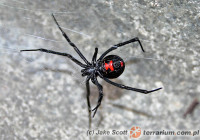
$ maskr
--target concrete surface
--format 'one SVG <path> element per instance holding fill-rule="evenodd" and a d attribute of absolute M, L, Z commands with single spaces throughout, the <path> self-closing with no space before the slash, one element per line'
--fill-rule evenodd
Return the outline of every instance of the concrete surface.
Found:
<path fill-rule="evenodd" d="M 125 41 L 134 37 L 139 37 L 147 53 L 143 53 L 137 43 L 131 44 L 114 52 L 126 60 L 126 68 L 124 74 L 118 78 L 117 82 L 137 88 L 146 89 L 150 90 L 159 87 L 163 87 L 163 89 L 148 95 L 144 95 L 139 93 L 119 89 L 110 85 L 99 79 L 104 88 L 105 95 L 101 107 L 93 120 L 92 130 L 129 130 L 134 126 L 139 126 L 142 130 L 166 130 L 177 131 L 186 130 L 188 131 L 199 130 L 200 126 L 200 109 L 199 105 L 195 108 L 192 114 L 188 114 L 185 119 L 183 115 L 191 103 L 196 98 L 200 100 L 199 92 L 200 94 L 200 66 L 200 1 L 196 0 L 179 0 L 175 1 L 171 0 L 100 0 L 96 1 L 90 0 L 81 0 L 77 1 L 67 0 L 53 1 L 47 0 L 43 1 L 37 0 L 38 1 L 10 0 L 10 1 L 0 0 L 0 7 L 0 116 L 0 140 L 47 140 L 90 139 L 87 135 L 88 127 L 88 119 L 86 99 L 86 92 L 84 80 L 80 75 L 80 68 L 65 58 L 53 55 L 37 52 L 19 53 L 19 49 L 43 48 L 70 53 L 76 58 L 80 59 L 74 51 L 67 43 L 62 36 L 49 14 L 54 13 L 61 26 L 64 27 L 71 40 L 79 47 L 88 60 L 92 60 L 92 56 L 95 47 L 99 47 L 99 55 L 114 44 Z M 141 135 L 139 139 L 182 139 L 199 139 L 200 135 L 196 136 L 147 136 Z M 92 139 L 99 140 L 118 140 L 129 139 L 129 136 L 93 136 Z M 91 84 L 91 100 L 93 108 L 96 104 L 98 93 L 96 87 Z"/>

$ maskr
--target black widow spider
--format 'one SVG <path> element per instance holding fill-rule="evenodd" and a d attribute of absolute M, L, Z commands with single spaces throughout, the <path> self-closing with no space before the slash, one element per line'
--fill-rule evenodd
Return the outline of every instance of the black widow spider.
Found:
<path fill-rule="evenodd" d="M 132 39 L 115 45 L 110 48 L 102 54 L 98 60 L 96 60 L 97 55 L 98 51 L 98 48 L 95 48 L 95 50 L 91 63 L 87 60 L 76 46 L 69 38 L 59 25 L 56 19 L 52 13 L 52 16 L 55 22 L 62 33 L 62 34 L 67 41 L 74 49 L 83 60 L 86 64 L 81 63 L 81 62 L 76 59 L 71 55 L 66 53 L 58 52 L 41 48 L 39 49 L 21 50 L 21 52 L 24 51 L 39 51 L 68 57 L 70 59 L 83 68 L 81 71 L 82 75 L 83 76 L 87 76 L 86 80 L 87 96 L 87 102 L 88 106 L 89 116 L 91 116 L 91 110 L 90 102 L 89 98 L 90 94 L 89 80 L 98 87 L 99 93 L 98 101 L 96 106 L 92 111 L 94 111 L 93 116 L 94 117 L 96 113 L 98 108 L 101 104 L 101 103 L 103 96 L 103 89 L 102 85 L 98 82 L 97 78 L 98 76 L 107 82 L 115 86 L 123 89 L 135 91 L 140 93 L 147 94 L 161 89 L 163 88 L 159 88 L 152 90 L 146 90 L 135 88 L 130 87 L 120 84 L 114 82 L 108 79 L 116 78 L 120 76 L 123 72 L 125 68 L 125 64 L 123 60 L 123 59 L 116 55 L 110 55 L 106 56 L 108 53 L 120 47 L 133 42 L 138 42 L 143 52 L 145 52 L 140 41 L 137 37 Z"/>

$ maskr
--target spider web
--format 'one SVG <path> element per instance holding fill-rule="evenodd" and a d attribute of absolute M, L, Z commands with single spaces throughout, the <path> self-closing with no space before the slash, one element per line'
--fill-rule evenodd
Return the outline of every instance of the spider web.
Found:
<path fill-rule="evenodd" d="M 27 61 L 30 65 L 27 67 L 40 67 L 35 69 L 42 70 L 42 69 L 47 70 L 57 71 L 53 66 L 55 66 L 55 60 L 57 63 L 56 67 L 59 72 L 59 64 L 66 63 L 66 71 L 71 72 L 73 77 L 77 77 L 77 79 L 81 79 L 81 77 L 78 78 L 79 69 L 71 63 L 67 64 L 68 60 L 63 61 L 65 58 L 42 53 L 41 52 L 19 53 L 20 49 L 27 49 L 42 48 L 49 49 L 62 52 L 66 52 L 71 54 L 80 60 L 80 58 L 75 52 L 72 48 L 63 37 L 57 27 L 53 20 L 52 21 L 51 13 L 54 13 L 59 22 L 64 30 L 68 33 L 70 32 L 70 36 L 74 35 L 77 38 L 87 40 L 92 37 L 92 36 L 84 32 L 83 27 L 79 27 L 80 20 L 82 17 L 79 11 L 73 11 L 57 10 L 62 9 L 61 7 L 55 10 L 50 6 L 55 6 L 55 2 L 46 9 L 42 8 L 40 10 L 39 5 L 36 6 L 38 9 L 31 5 L 37 4 L 29 1 L 28 2 L 18 1 L 7 2 L 5 1 L 1 1 L 0 6 L 5 9 L 5 15 L 3 12 L 5 20 L 0 25 L 0 31 L 1 35 L 4 40 L 2 40 L 2 46 L 0 50 L 1 55 L 6 54 L 11 55 L 9 56 L 15 57 L 21 61 Z M 13 14 L 11 13 L 16 13 L 17 20 L 15 17 L 16 22 L 11 21 Z M 65 23 L 64 19 L 68 19 L 67 21 L 69 24 L 65 26 Z M 84 46 L 82 48 L 78 48 L 83 52 Z M 71 38 L 76 43 L 76 39 Z M 9 14 L 6 10 L 9 9 Z M 35 63 L 41 64 L 39 66 Z M 31 72 L 36 72 L 35 70 Z"/>
<path fill-rule="evenodd" d="M 76 58 L 80 60 L 80 58 L 69 45 L 63 37 L 49 14 L 54 13 L 59 23 L 71 39 L 78 47 L 88 60 L 90 60 L 93 53 L 95 47 L 99 47 L 99 54 L 103 53 L 107 48 L 113 45 L 118 42 L 124 41 L 130 38 L 124 38 L 124 35 L 129 36 L 124 33 L 124 26 L 115 27 L 111 26 L 113 21 L 118 25 L 119 20 L 115 19 L 112 15 L 106 15 L 103 13 L 96 13 L 95 9 L 85 9 L 83 8 L 76 11 L 72 10 L 64 5 L 67 10 L 62 10 L 63 6 L 54 2 L 53 3 L 49 1 L 49 7 L 44 7 L 30 1 L 20 1 L 14 0 L 11 2 L 1 1 L 0 6 L 5 9 L 5 14 L 3 13 L 5 20 L 0 24 L 1 34 L 4 39 L 5 37 L 6 42 L 4 42 L 1 48 L 1 54 L 8 53 L 13 56 L 18 57 L 22 61 L 33 62 L 29 63 L 33 68 L 35 64 L 40 69 L 57 71 L 52 66 L 55 65 L 54 61 L 58 62 L 56 64 L 66 63 L 66 70 L 72 72 L 74 77 L 81 80 L 83 83 L 83 79 L 77 75 L 79 72 L 78 68 L 71 63 L 67 60 L 67 64 L 63 59 L 65 58 L 59 58 L 59 56 L 55 56 L 38 52 L 19 53 L 20 49 L 42 48 L 49 49 L 62 52 L 66 52 L 72 54 Z M 133 51 L 136 55 L 140 51 L 134 51 L 136 47 L 128 47 L 116 50 L 114 53 L 120 56 L 125 56 L 125 61 L 135 57 L 140 58 L 145 58 L 141 56 L 133 55 Z M 100 32 L 107 29 L 99 28 L 104 24 L 106 24 L 103 26 L 114 33 L 104 35 L 93 34 L 96 32 Z M 116 41 L 111 39 L 110 35 L 117 35 L 119 39 Z M 11 13 L 16 13 L 15 17 L 18 17 L 15 22 L 11 21 L 13 14 Z M 112 8 L 112 2 L 107 4 Z M 94 33 L 87 31 L 91 29 Z M 6 12 L 6 9 L 9 9 L 9 12 Z M 58 64 L 55 68 L 59 68 Z M 99 46 L 100 43 L 104 46 Z M 117 33 L 113 32 L 115 29 Z M 13 44 L 7 44 L 11 42 Z M 47 65 L 52 65 L 50 67 Z M 37 6 L 30 6 L 35 5 Z"/>

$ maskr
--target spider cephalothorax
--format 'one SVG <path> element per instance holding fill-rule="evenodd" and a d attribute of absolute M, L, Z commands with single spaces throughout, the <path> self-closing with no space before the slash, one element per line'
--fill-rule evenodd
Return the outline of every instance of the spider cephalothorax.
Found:
<path fill-rule="evenodd" d="M 116 78 L 120 76 L 123 72 L 125 68 L 125 64 L 122 58 L 116 55 L 110 55 L 106 56 L 108 53 L 118 48 L 130 43 L 137 42 L 139 43 L 142 50 L 144 53 L 144 50 L 140 41 L 137 37 L 121 43 L 115 45 L 111 47 L 106 51 L 102 54 L 98 60 L 96 60 L 98 51 L 98 48 L 95 48 L 95 51 L 91 63 L 87 60 L 76 46 L 75 44 L 71 42 L 71 41 L 64 31 L 62 29 L 55 18 L 53 14 L 52 15 L 52 16 L 55 22 L 62 33 L 64 37 L 67 41 L 74 49 L 82 59 L 85 63 L 85 64 L 81 62 L 75 58 L 70 54 L 66 53 L 52 51 L 52 50 L 43 49 L 43 48 L 39 49 L 21 50 L 22 51 L 39 51 L 43 52 L 50 53 L 67 57 L 84 69 L 81 70 L 82 76 L 86 76 L 87 100 L 89 115 L 90 116 L 91 115 L 91 109 L 89 97 L 90 95 L 89 81 L 91 80 L 93 84 L 95 84 L 98 88 L 99 92 L 99 96 L 96 107 L 92 110 L 93 111 L 94 111 L 93 117 L 94 117 L 97 111 L 97 110 L 101 103 L 103 96 L 103 87 L 99 83 L 97 79 L 98 76 L 107 82 L 115 86 L 123 89 L 135 91 L 140 93 L 147 94 L 161 89 L 162 88 L 158 88 L 153 90 L 146 90 L 135 88 L 130 87 L 120 84 L 114 82 L 108 79 Z"/>

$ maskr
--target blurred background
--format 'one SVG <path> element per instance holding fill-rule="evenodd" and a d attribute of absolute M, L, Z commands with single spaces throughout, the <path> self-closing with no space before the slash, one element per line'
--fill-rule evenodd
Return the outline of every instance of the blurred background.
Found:
<path fill-rule="evenodd" d="M 131 91 L 123 90 L 108 84 L 104 81 L 98 78 L 104 89 L 104 97 L 101 106 L 96 115 L 92 120 L 92 130 L 129 130 L 134 126 L 139 126 L 142 130 L 166 130 L 176 131 L 183 130 L 199 130 L 200 126 L 200 107 L 198 104 L 200 100 L 200 77 L 199 79 L 200 71 L 200 1 L 196 0 L 105 0 L 80 0 L 76 1 L 68 0 L 61 0 L 57 1 L 49 0 L 42 1 L 38 0 L 33 1 L 29 0 L 0 0 L 0 113 L 0 140 L 44 140 L 90 139 L 87 135 L 88 127 L 88 117 L 86 97 L 85 78 L 81 77 L 81 68 L 65 57 L 39 52 L 26 52 L 20 53 L 20 49 L 31 49 L 42 48 L 69 53 L 81 61 L 80 57 L 76 53 L 63 37 L 52 18 L 50 13 L 53 13 L 61 26 L 70 38 L 78 47 L 88 60 L 91 61 L 95 48 L 99 48 L 99 56 L 110 47 L 115 44 L 125 41 L 135 37 L 139 37 L 146 52 L 147 53 L 143 53 L 138 43 L 132 43 L 110 53 L 118 55 L 126 61 L 126 65 L 125 72 L 118 78 L 113 81 L 136 88 L 149 90 L 162 87 L 163 89 L 147 95 Z M 190 136 L 147 136 L 141 135 L 139 139 L 200 139 L 199 135 L 194 137 Z M 105 139 L 114 140 L 124 140 L 129 139 L 129 136 L 93 136 L 92 139 L 99 140 Z M 91 83 L 91 95 L 90 99 L 93 107 L 95 107 L 98 97 L 98 89 Z"/>

